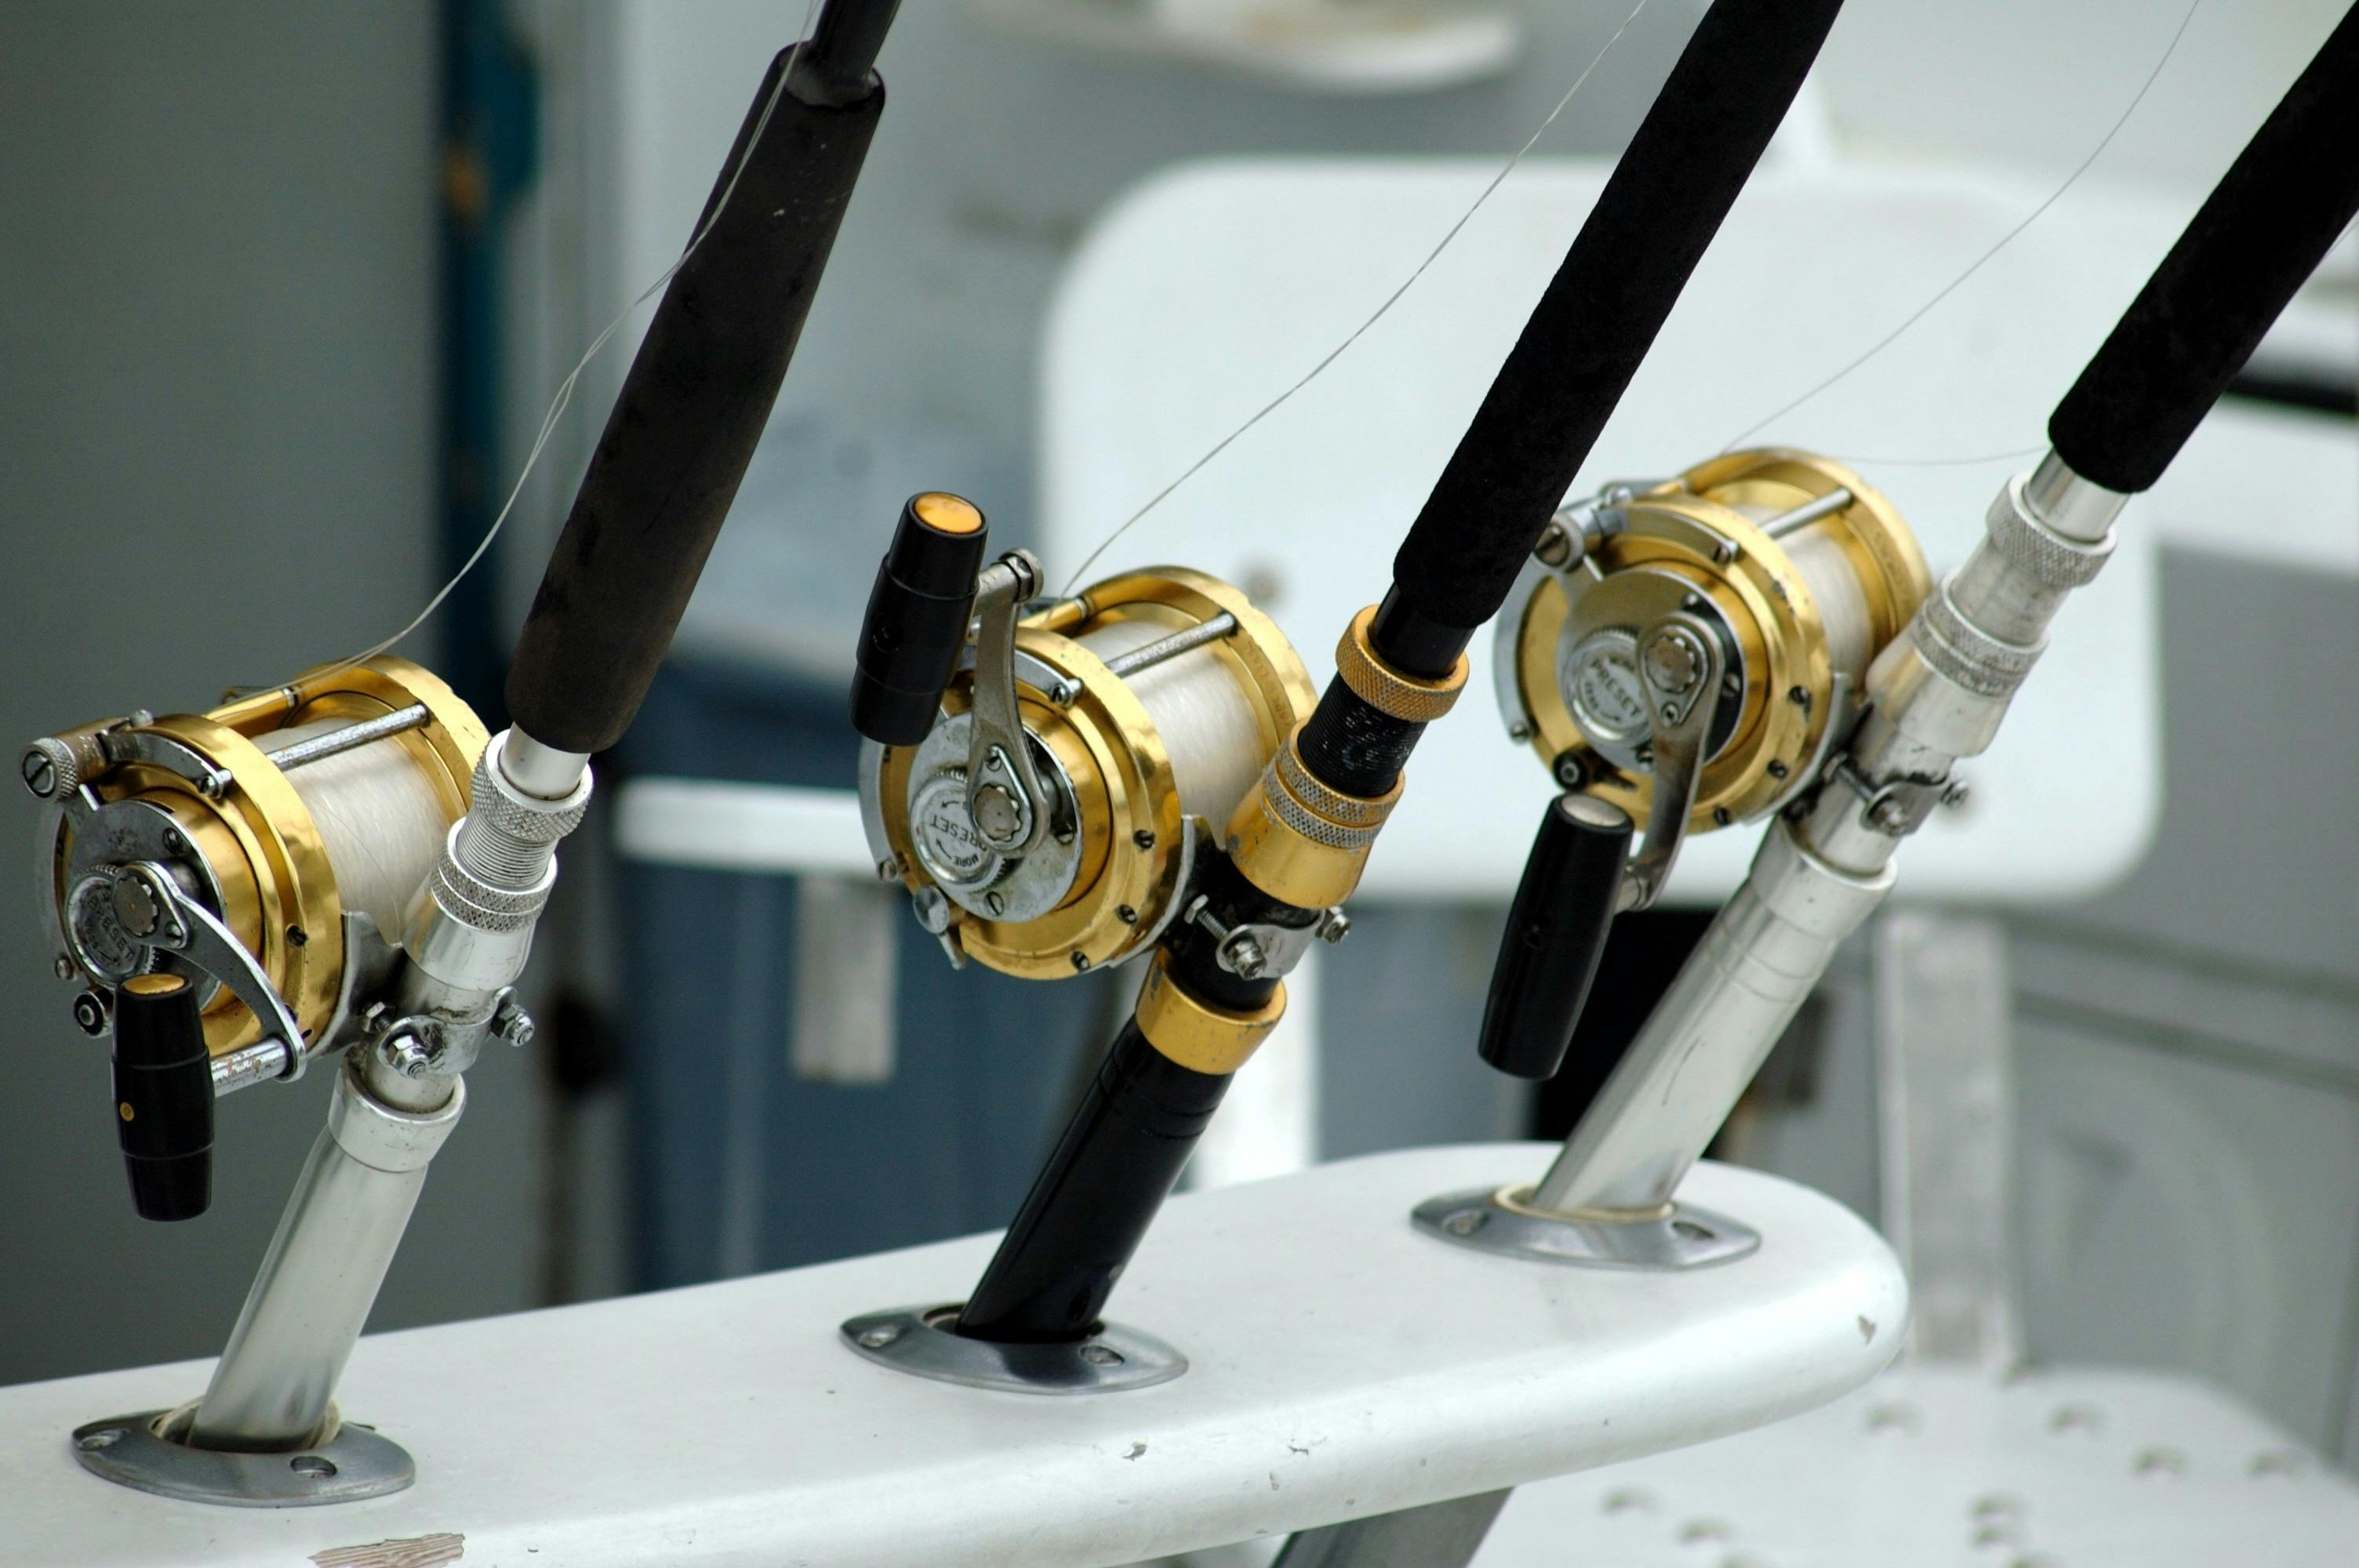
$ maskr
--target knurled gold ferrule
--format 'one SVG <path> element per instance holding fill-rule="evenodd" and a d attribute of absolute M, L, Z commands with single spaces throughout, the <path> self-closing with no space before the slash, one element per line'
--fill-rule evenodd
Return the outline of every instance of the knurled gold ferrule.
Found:
<path fill-rule="evenodd" d="M 1169 954 L 1158 950 L 1154 956 L 1135 1009 L 1135 1021 L 1142 1035 L 1160 1054 L 1176 1064 L 1200 1073 L 1223 1076 L 1235 1072 L 1245 1062 L 1283 1016 L 1287 1000 L 1282 982 L 1261 1008 L 1246 1013 L 1219 1007 L 1190 994 L 1170 974 Z"/>
<path fill-rule="evenodd" d="M 1406 722 L 1427 723 L 1440 719 L 1450 711 L 1466 683 L 1469 668 L 1468 657 L 1462 651 L 1450 673 L 1437 681 L 1408 676 L 1391 668 L 1376 654 L 1368 635 L 1376 607 L 1371 604 L 1357 613 L 1339 643 L 1336 654 L 1338 674 L 1354 695 L 1379 711 Z"/>
<path fill-rule="evenodd" d="M 1225 847 L 1240 872 L 1259 890 L 1297 907 L 1317 909 L 1341 903 L 1356 886 L 1377 832 L 1399 799 L 1406 776 L 1398 778 L 1383 797 L 1351 796 L 1319 781 L 1300 760 L 1299 727 L 1277 751 L 1229 820 Z"/>

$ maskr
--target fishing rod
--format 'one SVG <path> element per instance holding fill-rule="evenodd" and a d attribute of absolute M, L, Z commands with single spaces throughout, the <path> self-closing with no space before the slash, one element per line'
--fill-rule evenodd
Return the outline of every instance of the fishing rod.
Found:
<path fill-rule="evenodd" d="M 845 1339 L 865 1354 L 920 1374 L 1013 1388 L 1103 1389 L 1154 1381 L 1185 1366 L 1169 1346 L 1101 1318 L 1107 1299 L 1235 1074 L 1284 1012 L 1284 978 L 1313 941 L 1340 939 L 1349 928 L 1342 908 L 1402 789 L 1404 764 L 1426 726 L 1449 711 L 1464 686 L 1468 642 L 1498 608 L 1799 88 L 1838 8 L 1837 0 L 1776 5 L 1721 0 L 1700 23 L 1399 548 L 1389 590 L 1344 631 L 1334 680 L 1314 699 L 1285 640 L 1235 589 L 1176 567 L 1127 573 L 1026 611 L 1041 570 L 1020 551 L 987 563 L 981 512 L 955 497 L 920 496 L 905 511 L 871 597 L 853 697 L 865 818 L 882 877 L 902 883 L 951 958 L 1041 979 L 1134 960 L 1146 967 L 1136 1004 L 978 1284 L 963 1304 L 870 1314 L 843 1325 Z"/>
<path fill-rule="evenodd" d="M 1523 1077 L 1576 1072 L 1577 1122 L 1555 1164 L 1530 1188 L 1451 1195 L 1419 1206 L 1418 1223 L 1451 1240 L 1531 1256 L 1679 1267 L 1735 1257 L 1759 1244 L 1749 1227 L 1675 1204 L 1675 1194 L 1837 950 L 1891 890 L 1899 844 L 1964 788 L 1956 765 L 1987 749 L 2064 600 L 2103 569 L 2125 503 L 2155 483 L 2359 207 L 2359 11 L 2348 13 L 2237 157 L 2050 416 L 2047 456 L 2001 487 L 1973 555 L 1936 589 L 1902 518 L 1850 469 L 1803 452 L 1767 450 L 1723 455 L 1668 481 L 1611 487 L 1559 513 L 1497 628 L 1499 698 L 1511 735 L 1532 743 L 1566 791 L 1549 807 L 1513 905 L 1479 1040 L 1484 1060 Z M 1652 902 L 1684 835 L 1760 818 L 1768 823 L 1750 871 L 1619 1058 L 1564 1063 L 1612 914 Z"/>
<path fill-rule="evenodd" d="M 343 1501 L 408 1487 L 415 1465 L 391 1439 L 342 1419 L 332 1399 L 437 1152 L 465 1108 L 464 1075 L 487 1044 L 527 1044 L 535 1026 L 515 993 L 557 873 L 556 846 L 581 823 L 592 788 L 590 760 L 623 736 L 660 663 L 773 406 L 886 101 L 873 66 L 897 0 L 827 0 L 810 38 L 772 60 L 624 383 L 523 628 L 505 692 L 515 724 L 494 737 L 442 681 L 411 661 L 383 654 L 319 667 L 201 714 L 136 712 L 38 739 L 23 756 L 24 782 L 47 808 L 39 887 L 58 977 L 77 982 L 76 1023 L 114 1042 L 113 1107 L 136 1213 L 183 1221 L 208 1208 L 215 1100 L 256 1083 L 299 1079 L 317 1061 L 340 1056 L 331 1108 L 206 1392 L 184 1406 L 92 1422 L 75 1434 L 84 1467 L 126 1486 L 205 1502 L 275 1506 Z"/>

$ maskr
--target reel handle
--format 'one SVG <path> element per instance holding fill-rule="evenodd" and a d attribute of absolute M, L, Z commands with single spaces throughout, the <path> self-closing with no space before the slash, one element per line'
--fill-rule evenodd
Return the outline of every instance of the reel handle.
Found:
<path fill-rule="evenodd" d="M 614 744 L 627 728 L 660 665 L 767 422 L 885 103 L 884 89 L 857 55 L 879 43 L 892 8 L 871 0 L 832 0 L 813 46 L 829 45 L 779 86 L 793 50 L 780 52 L 763 80 L 697 226 L 698 240 L 669 282 L 625 379 L 531 607 L 506 687 L 516 724 L 544 747 L 591 755 Z M 835 92 L 850 78 L 868 83 L 864 94 L 837 103 Z"/>
<path fill-rule="evenodd" d="M 923 492 L 906 503 L 888 550 L 881 561 L 864 618 L 850 698 L 851 721 L 864 737 L 886 745 L 916 745 L 931 730 L 964 642 L 988 542 L 987 523 L 981 510 L 961 497 L 944 492 Z"/>
<path fill-rule="evenodd" d="M 211 1067 L 195 988 L 181 975 L 158 973 L 133 977 L 116 991 L 113 1018 L 114 1109 L 120 1143 L 137 1215 L 152 1221 L 178 1221 L 200 1217 L 209 1207 L 214 1109 Z"/>
<path fill-rule="evenodd" d="M 1593 980 L 1621 890 L 1634 832 L 1631 817 L 1611 803 L 1571 792 L 1551 801 L 1536 837 L 1510 909 L 1478 1039 L 1482 1060 L 1509 1076 L 1538 1081 L 1552 1078 L 1560 1067 Z"/>

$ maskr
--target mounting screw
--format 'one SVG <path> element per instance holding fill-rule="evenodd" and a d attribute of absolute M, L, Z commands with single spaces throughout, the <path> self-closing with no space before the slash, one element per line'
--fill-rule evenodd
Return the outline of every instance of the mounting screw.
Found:
<path fill-rule="evenodd" d="M 1116 911 L 1117 920 L 1125 925 L 1135 925 L 1138 917 L 1136 910 L 1127 904 L 1119 906 Z"/>
<path fill-rule="evenodd" d="M 1157 836 L 1152 830 L 1141 829 L 1134 832 L 1133 840 L 1136 846 L 1142 849 L 1152 849 L 1157 844 Z"/>
<path fill-rule="evenodd" d="M 1124 1359 L 1120 1353 L 1110 1346 L 1101 1344 L 1093 1343 L 1083 1346 L 1080 1354 L 1083 1360 L 1096 1366 L 1107 1367 L 1120 1365 Z"/>
<path fill-rule="evenodd" d="M 338 1467 L 332 1460 L 323 1455 L 313 1454 L 302 1454 L 293 1456 L 288 1462 L 290 1470 L 311 1480 L 322 1481 L 334 1477 L 338 1473 Z"/>
<path fill-rule="evenodd" d="M 1732 814 L 1726 806 L 1714 806 L 1711 812 L 1715 827 L 1728 827 L 1733 819 Z"/>
<path fill-rule="evenodd" d="M 901 864 L 897 856 L 889 856 L 876 862 L 876 874 L 879 881 L 889 883 L 899 880 L 901 872 Z"/>
<path fill-rule="evenodd" d="M 1535 547 L 1534 555 L 1543 564 L 1552 568 L 1562 570 L 1581 559 L 1585 541 L 1582 534 L 1558 519 L 1552 519 L 1544 528 Z"/>
<path fill-rule="evenodd" d="M 58 753 L 65 753 L 70 762 L 71 753 L 59 742 L 46 739 L 36 742 L 24 752 L 20 765 L 21 775 L 27 788 L 35 797 L 46 800 L 60 793 L 61 774 Z"/>
<path fill-rule="evenodd" d="M 1950 781 L 1940 797 L 1940 806 L 1955 809 L 1962 806 L 1971 796 L 1971 786 L 1962 779 Z"/>
<path fill-rule="evenodd" d="M 53 957 L 52 968 L 53 975 L 60 979 L 67 979 L 71 978 L 75 971 L 75 967 L 71 957 L 63 953 Z"/>
<path fill-rule="evenodd" d="M 76 997 L 71 1006 L 71 1015 L 76 1025 L 87 1035 L 97 1037 L 107 1033 L 110 1024 L 107 1006 L 103 998 L 95 989 L 85 989 Z"/>
<path fill-rule="evenodd" d="M 1468 1210 L 1452 1216 L 1445 1224 L 1445 1227 L 1454 1235 L 1466 1236 L 1473 1234 L 1486 1224 L 1487 1216 L 1480 1210 Z"/>
<path fill-rule="evenodd" d="M 1789 765 L 1781 760 L 1772 759 L 1767 765 L 1766 771 L 1771 778 L 1782 780 L 1788 777 L 1790 772 Z"/>
<path fill-rule="evenodd" d="M 162 836 L 163 843 L 168 850 L 176 854 L 186 852 L 189 846 L 185 836 L 176 827 L 167 827 Z"/>
<path fill-rule="evenodd" d="M 863 1347 L 874 1350 L 882 1348 L 895 1342 L 900 1336 L 900 1329 L 890 1325 L 880 1325 L 866 1329 L 858 1336 L 858 1342 Z"/>
<path fill-rule="evenodd" d="M 1351 928 L 1351 921 L 1345 911 L 1339 905 L 1325 910 L 1319 922 L 1316 930 L 1319 939 L 1331 945 L 1338 944 L 1347 936 Z"/>
<path fill-rule="evenodd" d="M 992 890 L 986 893 L 984 902 L 991 914 L 997 916 L 1004 913 L 1006 904 L 1005 897 L 997 890 Z"/>
<path fill-rule="evenodd" d="M 76 1441 L 76 1447 L 84 1452 L 97 1452 L 114 1445 L 126 1434 L 122 1428 L 107 1428 L 82 1435 Z"/>
<path fill-rule="evenodd" d="M 1091 967 L 1091 961 L 1087 955 L 1080 952 L 1076 952 L 1071 955 L 1071 964 L 1076 972 L 1086 972 Z"/>
<path fill-rule="evenodd" d="M 1788 701 L 1807 710 L 1811 705 L 1811 697 L 1810 692 L 1802 686 L 1797 685 L 1788 688 L 1786 695 Z"/>

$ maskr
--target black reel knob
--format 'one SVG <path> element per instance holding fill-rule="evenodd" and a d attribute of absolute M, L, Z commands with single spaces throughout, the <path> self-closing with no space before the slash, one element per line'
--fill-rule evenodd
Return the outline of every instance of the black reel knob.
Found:
<path fill-rule="evenodd" d="M 182 976 L 160 973 L 138 976 L 125 981 L 116 993 L 113 1018 L 114 1114 L 136 1210 L 146 1220 L 170 1221 L 197 1217 L 209 1208 L 214 1090 L 195 987 Z"/>
<path fill-rule="evenodd" d="M 1592 985 L 1614 914 L 1633 834 L 1631 817 L 1611 804 L 1580 794 L 1566 794 L 1550 804 L 1535 840 L 1509 914 L 1485 1008 L 1478 1047 L 1484 1061 L 1510 1076 L 1544 1082 L 1559 1072 Z"/>
<path fill-rule="evenodd" d="M 864 620 L 851 697 L 851 719 L 861 735 L 886 745 L 914 745 L 929 733 L 963 645 L 987 542 L 986 519 L 973 503 L 946 492 L 924 492 L 906 503 L 890 546 L 880 565 Z"/>

